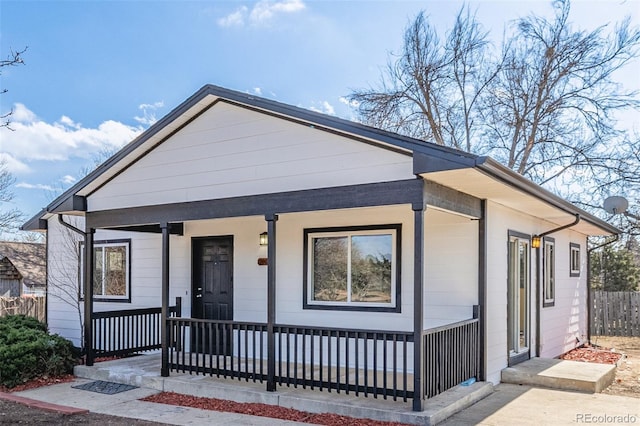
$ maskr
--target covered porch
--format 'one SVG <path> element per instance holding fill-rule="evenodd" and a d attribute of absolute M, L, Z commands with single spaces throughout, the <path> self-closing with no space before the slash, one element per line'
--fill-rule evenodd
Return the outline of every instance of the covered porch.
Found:
<path fill-rule="evenodd" d="M 483 295 L 484 291 L 483 265 L 484 223 L 482 201 L 421 179 L 328 188 L 185 203 L 85 212 L 84 294 L 91 297 L 94 268 L 94 235 L 97 230 L 121 231 L 130 233 L 159 234 L 158 266 L 160 277 L 161 307 L 95 312 L 93 297 L 84 298 L 85 327 L 84 332 L 88 367 L 95 356 L 122 355 L 160 349 L 160 375 L 165 378 L 175 374 L 201 375 L 258 384 L 271 393 L 287 387 L 339 393 L 411 403 L 413 411 L 423 411 L 425 401 L 471 378 L 480 381 L 484 379 Z M 308 298 L 289 297 L 287 283 L 304 281 L 300 268 L 302 229 L 324 225 L 322 217 L 344 214 L 352 224 L 369 214 L 371 223 L 402 224 L 396 240 L 404 233 L 402 261 L 398 249 L 397 268 L 409 279 L 398 276 L 393 292 L 393 306 L 375 310 L 359 307 L 335 313 L 326 306 L 303 308 Z M 176 293 L 177 281 L 182 281 L 183 288 L 192 289 L 189 270 L 172 271 L 176 256 L 194 261 L 187 248 L 202 235 L 226 235 L 215 227 L 235 219 L 237 226 L 252 227 L 261 217 L 269 239 L 264 258 L 266 289 L 253 288 L 246 291 L 262 294 L 263 308 L 251 309 L 249 300 L 235 300 L 232 305 L 239 307 L 229 320 L 196 315 L 197 289 L 185 300 Z M 433 263 L 445 261 L 449 255 L 464 258 L 457 250 L 427 259 L 426 210 L 432 208 L 449 218 L 462 217 L 475 231 L 472 247 L 465 249 L 476 254 L 461 261 L 468 266 L 448 265 L 473 270 L 473 279 L 467 281 L 472 293 L 471 302 L 460 303 L 455 314 L 439 312 L 438 301 L 454 293 L 433 291 L 432 298 L 425 296 L 431 282 L 443 281 L 447 287 L 446 269 Z M 457 225 L 444 220 L 438 224 L 440 238 L 455 238 Z M 241 254 L 243 247 L 232 250 Z M 331 224 L 346 225 L 335 220 Z"/>
<path fill-rule="evenodd" d="M 318 388 L 305 387 L 286 383 L 278 384 L 277 392 L 267 392 L 263 382 L 238 375 L 197 374 L 186 370 L 171 371 L 170 376 L 163 378 L 160 374 L 162 359 L 161 355 L 158 351 L 115 360 L 95 363 L 94 366 L 77 366 L 74 371 L 76 376 L 93 380 L 100 380 L 189 395 L 230 400 L 238 402 L 257 402 L 317 413 L 329 412 L 347 416 L 422 425 L 437 424 L 453 414 L 471 405 L 490 394 L 493 390 L 492 383 L 478 382 L 465 386 L 458 385 L 424 402 L 424 411 L 414 412 L 412 400 L 399 397 L 367 394 L 345 389 L 325 389 L 329 392 L 318 392 Z M 231 362 L 235 363 L 233 368 L 243 369 L 244 360 L 227 358 L 227 369 L 231 370 Z M 412 374 L 408 373 L 408 383 L 412 382 Z M 192 354 L 194 364 L 196 357 L 203 355 Z M 185 352 L 186 359 L 192 355 Z"/>

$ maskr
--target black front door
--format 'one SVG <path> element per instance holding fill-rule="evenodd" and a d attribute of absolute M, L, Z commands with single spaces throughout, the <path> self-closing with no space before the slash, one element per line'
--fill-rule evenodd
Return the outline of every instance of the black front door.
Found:
<path fill-rule="evenodd" d="M 229 236 L 219 237 L 193 238 L 192 243 L 193 251 L 192 318 L 216 320 L 233 320 L 233 237 Z M 192 330 L 192 351 L 219 354 L 230 354 L 231 342 L 231 333 L 229 328 L 222 325 L 205 325 Z"/>

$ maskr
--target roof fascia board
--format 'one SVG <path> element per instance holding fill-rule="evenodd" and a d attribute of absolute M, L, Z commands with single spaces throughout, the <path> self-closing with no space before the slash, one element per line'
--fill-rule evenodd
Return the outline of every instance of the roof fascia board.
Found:
<path fill-rule="evenodd" d="M 564 199 L 554 194 L 517 173 L 488 157 L 479 157 L 476 166 L 482 172 L 511 186 L 515 187 L 569 214 L 573 216 L 579 214 L 583 220 L 588 222 L 611 234 L 621 234 L 621 230 L 583 210 Z"/>
<path fill-rule="evenodd" d="M 20 228 L 20 230 L 27 231 L 43 231 L 48 229 L 48 221 L 44 217 L 47 213 L 46 209 L 42 209 L 42 210 L 24 223 Z"/>
<path fill-rule="evenodd" d="M 468 157 L 454 153 L 440 152 L 428 153 L 423 151 L 421 152 L 415 152 L 413 156 L 413 173 L 417 175 L 424 173 L 426 173 L 453 170 L 474 167 L 476 163 L 476 157 Z"/>
<path fill-rule="evenodd" d="M 62 200 L 54 209 L 50 208 L 46 208 L 48 213 L 53 213 L 78 212 L 85 212 L 87 209 L 87 202 L 86 197 L 73 194 Z"/>

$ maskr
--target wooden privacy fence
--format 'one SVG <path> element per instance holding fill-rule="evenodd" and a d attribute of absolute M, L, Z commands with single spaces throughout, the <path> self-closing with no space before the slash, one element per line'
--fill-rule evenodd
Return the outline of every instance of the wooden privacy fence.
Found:
<path fill-rule="evenodd" d="M 611 336 L 620 336 L 635 337 L 640 336 L 640 292 L 619 292 L 593 291 L 592 295 L 591 324 L 592 335 Z"/>
<path fill-rule="evenodd" d="M 46 296 L 40 296 L 36 297 L 0 297 L 0 317 L 11 315 L 21 314 L 33 317 L 44 323 L 45 322 L 46 300 Z"/>

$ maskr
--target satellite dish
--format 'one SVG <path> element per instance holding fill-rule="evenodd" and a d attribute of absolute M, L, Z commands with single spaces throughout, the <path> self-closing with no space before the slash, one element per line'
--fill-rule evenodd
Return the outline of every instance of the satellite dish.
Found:
<path fill-rule="evenodd" d="M 629 204 L 626 198 L 619 196 L 611 196 L 604 200 L 603 206 L 604 210 L 611 214 L 623 214 L 627 211 Z"/>

